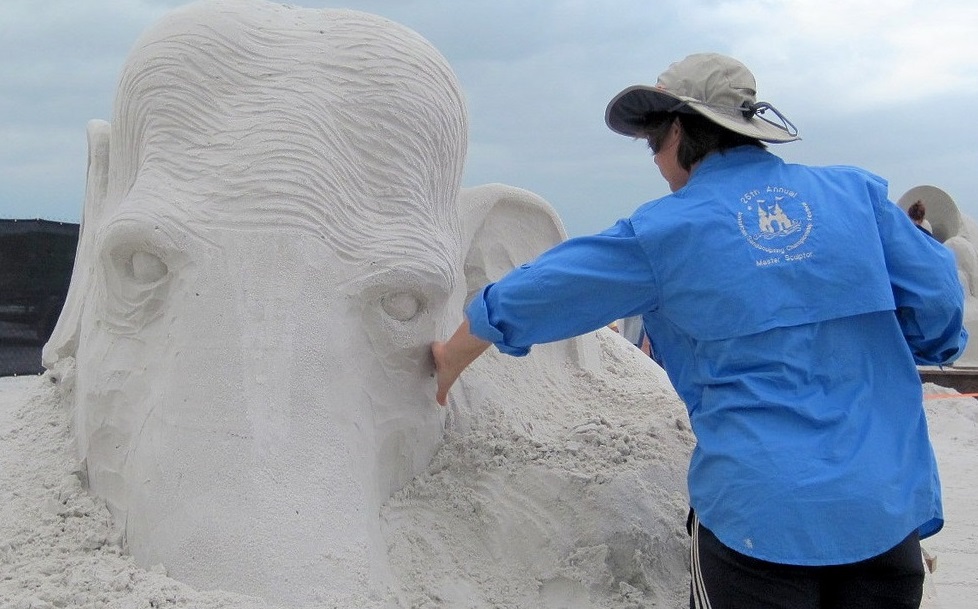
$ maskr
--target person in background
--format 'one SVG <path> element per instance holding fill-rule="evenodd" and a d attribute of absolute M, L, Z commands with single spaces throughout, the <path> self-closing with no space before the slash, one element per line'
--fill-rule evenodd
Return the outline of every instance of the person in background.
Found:
<path fill-rule="evenodd" d="M 925 219 L 926 210 L 925 206 L 921 200 L 917 200 L 908 208 L 907 213 L 910 218 L 916 226 L 927 234 L 932 236 L 933 232 L 932 228 L 928 220 Z"/>
<path fill-rule="evenodd" d="M 613 132 L 645 140 L 672 194 L 650 201 L 600 234 L 568 239 L 479 291 L 465 309 L 465 319 L 449 340 L 432 342 L 438 404 L 446 405 L 450 388 L 465 368 L 489 347 L 520 357 L 535 344 L 564 339 L 595 330 L 615 320 L 640 314 L 669 378 L 686 405 L 696 441 L 688 471 L 691 582 L 690 606 L 718 609 L 915 608 L 921 603 L 924 573 L 919 540 L 938 531 L 944 524 L 939 479 L 922 403 L 922 388 L 915 364 L 936 365 L 952 362 L 965 348 L 962 290 L 951 251 L 923 235 L 888 197 L 886 181 L 857 167 L 789 165 L 766 147 L 798 139 L 794 126 L 770 104 L 757 101 L 754 75 L 741 62 L 721 54 L 694 54 L 668 67 L 654 86 L 630 86 L 611 99 L 604 118 Z"/>

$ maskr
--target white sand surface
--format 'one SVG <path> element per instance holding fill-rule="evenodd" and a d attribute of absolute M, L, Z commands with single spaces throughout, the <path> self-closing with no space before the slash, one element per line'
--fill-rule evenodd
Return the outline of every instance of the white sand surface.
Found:
<path fill-rule="evenodd" d="M 952 398 L 948 399 L 929 399 L 925 401 L 929 424 L 942 479 L 946 523 L 941 532 L 924 542 L 923 547 L 937 556 L 937 568 L 933 576 L 941 609 L 972 609 L 978 605 L 978 485 L 974 482 L 978 476 L 978 398 Z M 958 393 L 927 382 L 925 386 L 925 397 Z"/>
<path fill-rule="evenodd" d="M 469 370 L 467 389 L 450 404 L 444 441 L 427 469 L 384 504 L 379 515 L 401 607 L 492 608 L 505 607 L 638 609 L 656 598 L 659 606 L 678 606 L 684 596 L 686 537 L 682 527 L 686 506 L 680 465 L 692 442 L 680 404 L 657 366 L 611 331 L 596 333 L 602 356 L 594 375 L 573 364 L 555 368 L 550 363 L 563 352 L 564 345 L 544 345 L 529 359 L 488 354 Z M 105 503 L 86 492 L 60 388 L 47 376 L 0 379 L 0 491 L 4 497 L 0 513 L 0 607 L 44 608 L 55 607 L 274 607 L 258 598 L 195 589 L 170 577 L 162 566 L 141 567 L 126 552 Z M 302 607 L 387 608 L 396 604 L 351 590 L 348 595 L 330 593 Z M 538 380 L 530 384 L 513 382 L 528 375 Z M 263 552 L 243 542 L 242 552 Z"/>
<path fill-rule="evenodd" d="M 162 568 L 142 569 L 122 551 L 105 505 L 83 490 L 65 411 L 48 376 L 0 378 L 0 608 L 43 609 L 66 607 L 124 609 L 153 607 L 240 608 L 272 607 L 259 599 L 218 591 L 197 591 L 168 577 Z M 566 522 L 509 523 L 527 531 L 524 547 L 499 548 L 469 542 L 478 533 L 479 505 L 488 506 L 483 518 L 501 518 L 506 501 L 560 502 L 559 487 L 548 483 L 547 468 L 532 469 L 532 462 L 550 460 L 548 467 L 576 467 L 582 485 L 602 476 L 602 470 L 627 451 L 656 444 L 621 416 L 628 414 L 628 408 L 586 421 L 571 431 L 565 446 L 586 454 L 586 460 L 568 459 L 544 443 L 533 443 L 484 421 L 448 439 L 429 472 L 387 503 L 384 516 L 389 528 L 398 530 L 390 552 L 412 603 L 416 607 L 509 607 L 505 602 L 492 604 L 494 586 L 500 599 L 515 597 L 505 586 L 523 584 L 510 559 L 534 552 L 547 552 L 556 538 L 576 533 L 566 530 Z M 942 609 L 972 609 L 978 590 L 978 497 L 974 481 L 978 468 L 978 400 L 959 398 L 927 399 L 926 406 L 944 483 L 947 525 L 923 545 L 939 559 L 935 578 L 937 605 Z M 586 596 L 572 578 L 555 572 L 541 595 L 553 607 L 586 607 Z M 492 486 L 493 477 L 511 476 L 518 468 L 525 480 L 504 502 L 490 496 L 504 486 Z M 478 471 L 484 482 L 479 486 L 446 484 L 437 477 L 460 480 Z M 655 568 L 672 569 L 677 565 L 657 565 L 655 556 L 647 557 L 652 570 L 641 577 L 655 578 Z M 929 383 L 924 388 L 930 396 L 956 393 Z M 488 548 L 486 555 L 465 556 L 468 547 Z M 622 588 L 619 606 L 629 607 L 627 586 Z M 599 559 L 582 550 L 580 564 Z M 524 504 L 513 514 L 534 514 Z M 552 505 L 538 513 L 554 513 Z M 594 554 L 610 550 L 594 547 Z M 667 428 L 677 421 L 662 421 Z M 590 471 L 580 465 L 591 462 Z"/>

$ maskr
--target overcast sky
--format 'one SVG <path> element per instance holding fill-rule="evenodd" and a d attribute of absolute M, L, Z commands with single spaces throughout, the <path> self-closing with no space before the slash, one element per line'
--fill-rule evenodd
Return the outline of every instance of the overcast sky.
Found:
<path fill-rule="evenodd" d="M 408 0 L 331 2 L 304 0 L 288 4 L 305 7 L 346 7 L 380 14 L 412 28 L 432 42 L 450 62 L 461 82 L 469 105 L 470 143 L 464 185 L 503 182 L 539 193 L 555 207 L 571 236 L 602 230 L 645 201 L 668 193 L 645 145 L 607 130 L 603 118 L 606 104 L 622 87 L 652 82 L 671 63 L 693 52 L 713 51 L 735 56 L 751 68 L 758 82 L 758 99 L 772 103 L 798 127 L 803 141 L 771 147 L 788 161 L 816 164 L 855 164 L 889 179 L 893 201 L 915 185 L 930 184 L 946 190 L 966 213 L 978 218 L 978 4 L 975 0 L 698 0 Z M 129 49 L 145 28 L 182 1 L 160 0 L 3 0 L 0 4 L 0 217 L 79 221 L 84 192 L 87 150 L 85 124 L 92 118 L 110 120 L 116 81 Z"/>

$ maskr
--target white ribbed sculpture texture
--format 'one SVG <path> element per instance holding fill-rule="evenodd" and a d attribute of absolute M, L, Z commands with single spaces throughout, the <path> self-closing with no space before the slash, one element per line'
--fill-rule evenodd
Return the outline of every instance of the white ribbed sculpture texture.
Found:
<path fill-rule="evenodd" d="M 131 553 L 147 566 L 162 562 L 177 579 L 291 599 L 309 594 L 298 582 L 319 578 L 318 589 L 353 590 L 370 581 L 370 592 L 383 595 L 389 578 L 376 516 L 382 501 L 426 466 L 441 439 L 443 413 L 431 406 L 425 355 L 427 341 L 450 328 L 445 312 L 459 309 L 460 236 L 456 205 L 466 142 L 466 117 L 455 77 L 441 56 L 417 34 L 377 17 L 348 11 L 311 11 L 270 4 L 231 1 L 194 4 L 174 12 L 146 32 L 131 51 L 121 76 L 112 121 L 89 124 L 90 164 L 79 259 L 62 325 L 45 354 L 50 362 L 72 353 L 77 365 L 75 432 L 92 491 L 104 498 L 119 522 Z"/>
<path fill-rule="evenodd" d="M 455 330 L 467 293 L 566 237 L 554 210 L 533 194 L 500 184 L 461 190 L 467 128 L 464 101 L 454 74 L 440 54 L 416 33 L 384 19 L 352 11 L 303 9 L 249 0 L 215 0 L 188 5 L 163 18 L 137 41 L 122 71 L 112 120 L 89 123 L 89 169 L 80 243 L 67 304 L 43 357 L 70 402 L 77 451 L 90 491 L 107 503 L 124 546 L 144 568 L 162 565 L 171 577 L 201 589 L 224 589 L 298 607 L 516 606 L 563 607 L 574 597 L 594 607 L 629 607 L 651 601 L 670 603 L 684 594 L 684 473 L 690 440 L 682 409 L 661 370 L 609 331 L 541 348 L 521 361 L 489 354 L 468 372 L 447 410 L 435 406 L 428 345 Z M 499 448 L 500 437 L 520 450 Z"/>

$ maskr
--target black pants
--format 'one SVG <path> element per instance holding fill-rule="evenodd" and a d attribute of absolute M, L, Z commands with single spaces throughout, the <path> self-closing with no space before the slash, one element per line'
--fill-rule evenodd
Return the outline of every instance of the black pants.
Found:
<path fill-rule="evenodd" d="M 924 570 L 918 534 L 914 532 L 898 545 L 882 554 L 866 560 L 850 564 L 814 567 L 786 565 L 758 560 L 739 553 L 722 544 L 710 531 L 703 527 L 691 512 L 691 582 L 690 609 L 918 609 L 922 599 Z"/>

